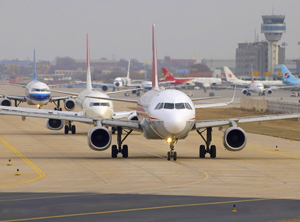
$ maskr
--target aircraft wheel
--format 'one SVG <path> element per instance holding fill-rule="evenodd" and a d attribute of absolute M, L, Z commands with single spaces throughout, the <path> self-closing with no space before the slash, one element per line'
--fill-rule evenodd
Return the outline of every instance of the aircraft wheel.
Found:
<path fill-rule="evenodd" d="M 127 145 L 123 145 L 122 154 L 123 154 L 123 158 L 127 158 L 128 156 L 128 146 Z"/>
<path fill-rule="evenodd" d="M 74 125 L 72 125 L 71 132 L 72 130 L 72 134 L 76 134 L 76 126 Z"/>
<path fill-rule="evenodd" d="M 174 152 L 173 155 L 173 160 L 176 161 L 177 159 L 177 152 Z"/>
<path fill-rule="evenodd" d="M 205 158 L 206 150 L 204 145 L 200 145 L 199 153 L 199 157 L 201 158 Z"/>
<path fill-rule="evenodd" d="M 69 130 L 69 129 L 68 125 L 65 125 L 64 132 L 66 134 L 68 134 Z"/>
<path fill-rule="evenodd" d="M 171 159 L 171 155 L 170 150 L 167 154 L 167 160 L 170 160 Z"/>
<path fill-rule="evenodd" d="M 118 153 L 118 150 L 116 145 L 112 145 L 111 150 L 112 154 L 111 152 L 112 158 L 116 158 Z"/>
<path fill-rule="evenodd" d="M 55 110 L 57 110 L 56 106 L 54 109 Z"/>
<path fill-rule="evenodd" d="M 210 157 L 212 158 L 216 158 L 216 146 L 215 145 L 211 145 L 210 150 Z"/>
<path fill-rule="evenodd" d="M 59 111 L 62 111 L 62 108 L 60 106 Z"/>

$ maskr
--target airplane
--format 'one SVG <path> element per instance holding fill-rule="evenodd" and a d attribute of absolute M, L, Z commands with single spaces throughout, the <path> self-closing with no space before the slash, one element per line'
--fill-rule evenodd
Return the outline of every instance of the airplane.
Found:
<path fill-rule="evenodd" d="M 236 85 L 244 86 L 248 86 L 253 81 L 246 80 L 242 80 L 237 78 L 227 66 L 224 66 L 224 70 L 226 78 L 226 81 Z M 273 90 L 275 90 L 279 88 L 281 88 L 286 85 L 280 80 L 264 80 L 266 81 L 255 80 L 255 82 L 258 82 L 263 84 L 265 88 L 273 88 Z"/>
<path fill-rule="evenodd" d="M 211 77 L 207 78 L 208 77 L 192 78 L 177 78 L 173 77 L 171 73 L 165 68 L 162 68 L 162 72 L 164 77 L 165 78 L 160 80 L 162 81 L 166 81 L 176 85 L 178 84 L 182 84 L 190 82 L 194 83 L 198 83 L 200 84 L 202 88 L 207 89 L 211 87 L 213 85 L 220 85 L 222 82 L 221 78 L 215 78 Z"/>
<path fill-rule="evenodd" d="M 73 110 L 75 106 L 75 104 L 73 100 L 70 96 L 61 96 L 51 97 L 50 94 L 50 89 L 48 85 L 42 82 L 38 81 L 37 80 L 36 68 L 35 49 L 34 50 L 34 77 L 33 81 L 29 82 L 26 86 L 17 84 L 9 84 L 9 85 L 21 87 L 25 88 L 25 96 L 5 95 L 0 95 L 0 97 L 5 98 L 0 102 L 1 106 L 11 106 L 12 104 L 11 100 L 15 100 L 14 104 L 16 108 L 19 104 L 23 102 L 27 102 L 28 105 L 35 105 L 39 108 L 41 108 L 44 104 L 45 106 L 48 102 L 52 102 L 56 105 L 55 110 L 63 110 L 60 106 L 60 101 L 63 100 L 65 109 L 69 111 Z"/>
<path fill-rule="evenodd" d="M 152 89 L 152 82 L 147 80 L 147 72 L 145 67 L 145 75 L 144 80 L 141 84 L 141 87 L 144 92 L 148 91 Z"/>
<path fill-rule="evenodd" d="M 140 97 L 138 101 L 128 99 L 86 96 L 90 98 L 136 103 L 137 107 L 136 110 L 139 120 L 125 120 L 101 118 L 86 116 L 70 115 L 70 112 L 56 112 L 52 110 L 26 109 L 18 107 L 0 107 L 0 114 L 20 116 L 24 119 L 27 117 L 45 118 L 52 119 L 59 121 L 68 120 L 90 123 L 94 123 L 94 127 L 88 132 L 88 144 L 91 149 L 98 151 L 103 151 L 110 147 L 112 140 L 112 136 L 107 127 L 113 126 L 117 128 L 117 145 L 112 145 L 111 150 L 111 157 L 116 158 L 118 153 L 122 153 L 124 159 L 128 157 L 128 145 L 123 145 L 126 138 L 134 131 L 142 132 L 145 139 L 164 140 L 169 144 L 170 150 L 167 154 L 167 160 L 177 160 L 177 153 L 174 149 L 174 144 L 180 140 L 186 139 L 190 131 L 196 131 L 204 141 L 205 145 L 200 145 L 199 154 L 199 158 L 205 158 L 206 153 L 209 153 L 211 158 L 216 158 L 216 145 L 211 145 L 212 139 L 212 128 L 217 127 L 230 126 L 225 131 L 223 135 L 223 144 L 226 149 L 230 151 L 241 151 L 246 145 L 247 141 L 247 137 L 243 129 L 237 126 L 238 123 L 294 118 L 300 117 L 300 113 L 255 116 L 249 117 L 238 117 L 225 119 L 207 120 L 195 120 L 195 108 L 201 108 L 223 106 L 227 105 L 233 102 L 235 90 L 231 102 L 200 104 L 194 105 L 193 101 L 212 99 L 211 97 L 192 99 L 182 92 L 174 89 L 170 89 L 160 90 L 158 85 L 157 58 L 157 54 L 155 32 L 155 25 L 152 25 L 152 48 L 153 54 L 152 89 Z M 122 138 L 123 131 L 127 134 Z M 204 133 L 206 131 L 206 139 Z"/>
<path fill-rule="evenodd" d="M 287 69 L 285 65 L 282 64 L 280 65 L 281 69 L 283 78 L 283 82 L 288 85 L 300 85 L 300 79 L 294 77 L 291 72 Z"/>

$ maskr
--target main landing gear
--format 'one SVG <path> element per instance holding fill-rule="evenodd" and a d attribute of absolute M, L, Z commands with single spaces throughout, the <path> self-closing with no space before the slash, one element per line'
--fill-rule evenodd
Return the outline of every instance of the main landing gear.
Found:
<path fill-rule="evenodd" d="M 178 152 L 174 151 L 174 143 L 178 141 L 176 140 L 172 141 L 170 143 L 170 150 L 167 154 L 167 160 L 170 160 L 171 158 L 172 157 L 175 162 L 177 159 L 177 153 Z"/>
<path fill-rule="evenodd" d="M 65 130 L 64 133 L 67 134 L 68 134 L 70 130 L 72 132 L 72 134 L 76 134 L 76 126 L 71 124 L 71 121 L 68 121 L 68 125 L 65 125 L 64 130 Z"/>
<path fill-rule="evenodd" d="M 202 138 L 205 141 L 206 145 L 200 145 L 199 152 L 199 157 L 201 158 L 205 158 L 206 153 L 209 153 L 211 158 L 215 158 L 216 156 L 216 146 L 214 145 L 210 145 L 212 140 L 212 127 L 209 127 L 204 130 L 200 132 L 201 131 L 197 130 L 198 133 Z M 207 135 L 205 140 L 204 136 L 201 134 L 206 131 L 207 131 Z"/>
<path fill-rule="evenodd" d="M 111 152 L 112 158 L 116 158 L 118 153 L 122 153 L 124 159 L 128 157 L 128 147 L 127 145 L 123 145 L 122 147 L 122 144 L 129 135 L 133 130 L 130 130 L 128 131 L 124 129 L 121 128 L 123 127 L 116 127 L 117 135 L 117 145 L 112 145 Z M 122 135 L 122 131 L 123 129 L 126 133 L 125 137 L 122 139 L 121 137 Z"/>
<path fill-rule="evenodd" d="M 60 100 L 57 100 L 57 102 L 53 101 L 51 101 L 55 104 L 56 108 L 55 106 L 54 110 L 62 111 L 62 108 L 60 106 Z"/>

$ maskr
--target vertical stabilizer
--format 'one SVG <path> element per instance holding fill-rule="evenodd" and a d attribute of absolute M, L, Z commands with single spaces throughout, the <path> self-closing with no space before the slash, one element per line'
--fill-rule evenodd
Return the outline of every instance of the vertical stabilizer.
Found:
<path fill-rule="evenodd" d="M 251 82 L 254 83 L 253 70 L 252 63 L 251 66 Z"/>
<path fill-rule="evenodd" d="M 286 66 L 281 64 L 282 65 L 280 65 L 283 78 L 284 81 L 289 82 L 290 82 L 296 79 L 289 70 Z"/>
<path fill-rule="evenodd" d="M 172 75 L 166 68 L 162 68 L 162 71 L 164 79 L 168 81 L 174 81 L 175 79 Z"/>
<path fill-rule="evenodd" d="M 36 65 L 35 52 L 35 48 L 34 51 L 34 81 L 37 82 L 36 69 Z"/>
<path fill-rule="evenodd" d="M 130 58 L 128 64 L 127 78 L 130 78 Z"/>
<path fill-rule="evenodd" d="M 87 72 L 86 85 L 86 89 L 88 90 L 92 90 L 91 77 L 90 62 L 90 52 L 89 48 L 88 33 L 86 34 L 87 44 Z"/>
<path fill-rule="evenodd" d="M 153 24 L 152 27 L 152 41 L 153 55 L 153 59 L 152 76 L 152 89 L 159 90 L 158 84 L 158 80 L 157 63 L 157 52 L 156 45 L 155 28 L 155 24 Z"/>
<path fill-rule="evenodd" d="M 144 81 L 147 81 L 147 76 L 146 65 L 144 68 L 145 77 L 144 75 Z"/>

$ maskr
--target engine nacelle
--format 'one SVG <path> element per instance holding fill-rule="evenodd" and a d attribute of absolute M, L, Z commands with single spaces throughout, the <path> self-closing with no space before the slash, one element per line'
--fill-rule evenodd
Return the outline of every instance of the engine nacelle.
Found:
<path fill-rule="evenodd" d="M 1 102 L 1 106 L 11 106 L 11 100 L 7 99 L 3 99 Z"/>
<path fill-rule="evenodd" d="M 129 116 L 126 118 L 129 120 L 138 120 L 138 118 L 136 114 L 133 114 Z"/>
<path fill-rule="evenodd" d="M 223 139 L 223 143 L 225 148 L 230 151 L 238 151 L 242 150 L 245 146 L 247 141 L 245 132 L 244 131 L 244 130 L 239 127 L 234 126 L 229 128 L 224 132 Z"/>
<path fill-rule="evenodd" d="M 64 107 L 67 111 L 71 111 L 75 108 L 75 104 L 74 100 L 70 99 L 66 100 L 64 103 Z"/>
<path fill-rule="evenodd" d="M 248 90 L 247 89 L 243 89 L 242 92 L 243 94 L 247 94 L 248 92 Z"/>
<path fill-rule="evenodd" d="M 272 94 L 273 91 L 270 89 L 268 89 L 267 92 L 268 94 Z"/>
<path fill-rule="evenodd" d="M 96 126 L 89 131 L 88 136 L 88 143 L 90 148 L 96 151 L 101 151 L 105 150 L 110 147 L 111 141 L 111 132 L 105 127 L 100 126 Z"/>
<path fill-rule="evenodd" d="M 105 85 L 102 86 L 102 91 L 107 91 L 108 89 L 109 88 Z"/>
<path fill-rule="evenodd" d="M 58 130 L 62 129 L 64 125 L 62 120 L 56 119 L 47 119 L 45 120 L 46 124 L 46 127 L 49 129 L 54 130 Z"/>

